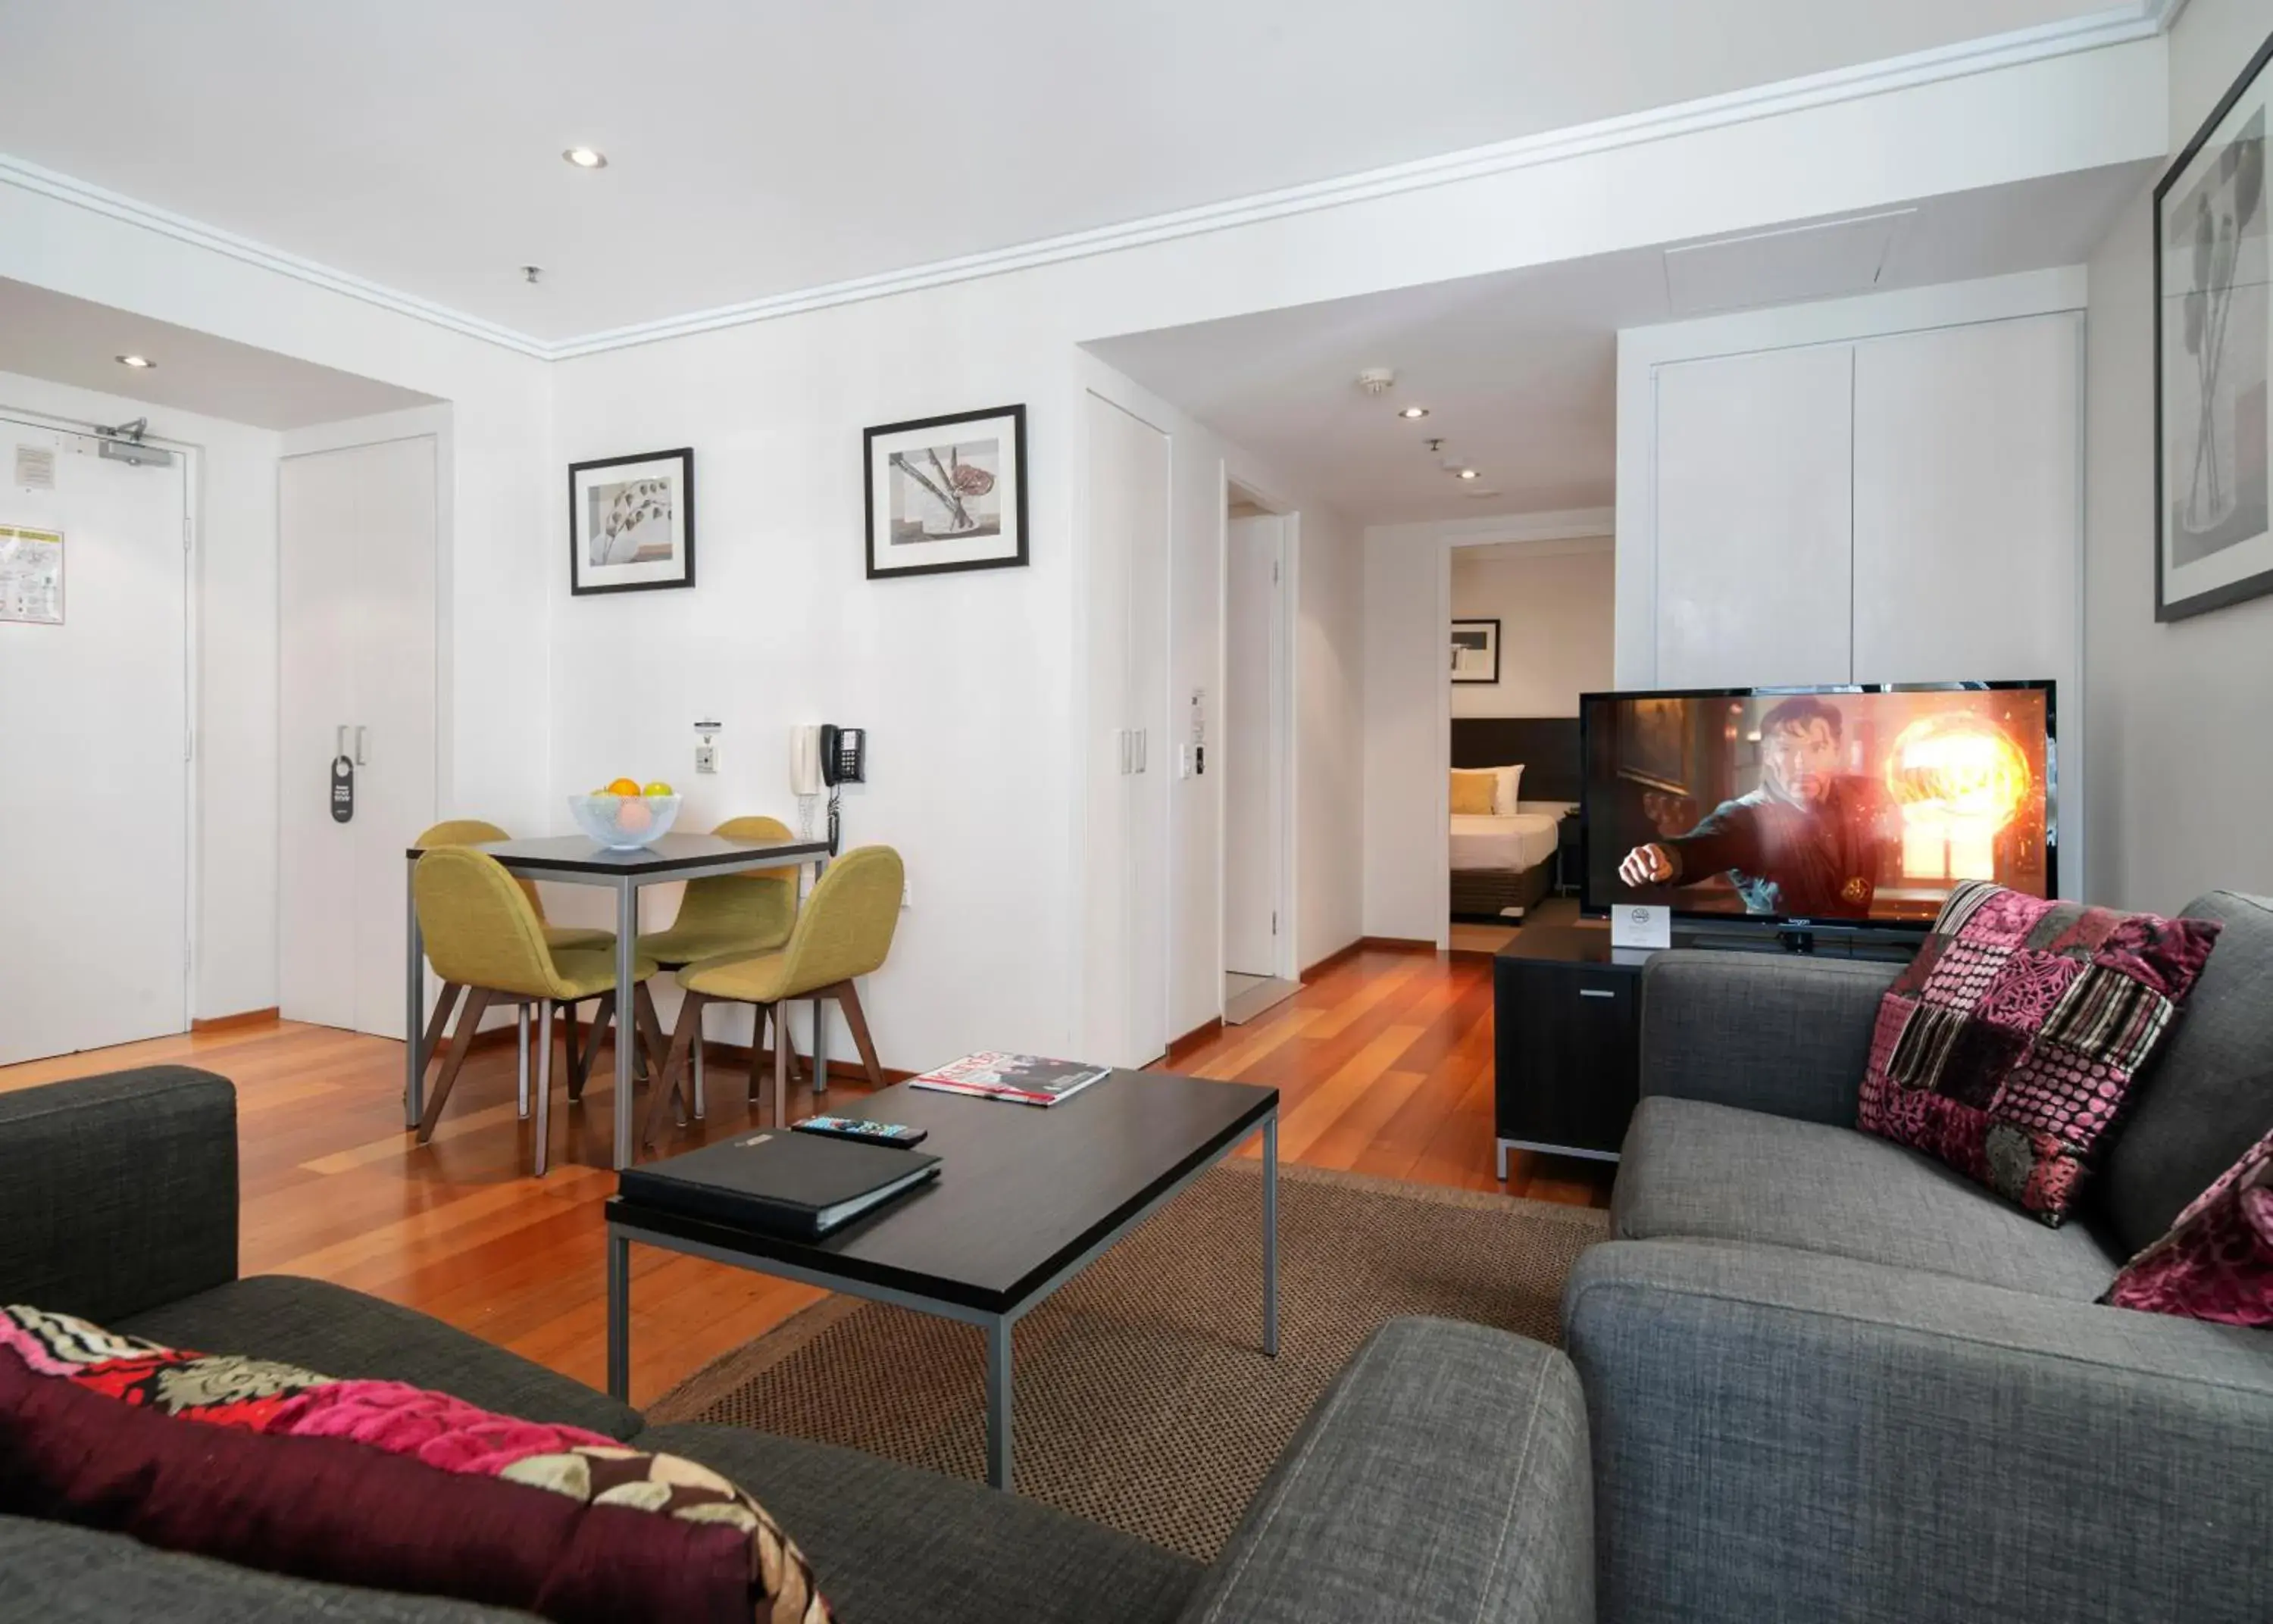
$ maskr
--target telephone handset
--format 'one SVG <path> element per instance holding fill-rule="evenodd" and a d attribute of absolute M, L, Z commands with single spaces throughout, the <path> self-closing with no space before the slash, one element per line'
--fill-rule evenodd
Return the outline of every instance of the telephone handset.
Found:
<path fill-rule="evenodd" d="M 865 728 L 839 728 L 830 723 L 820 726 L 818 745 L 820 773 L 824 782 L 832 787 L 846 782 L 858 783 L 865 782 Z"/>
<path fill-rule="evenodd" d="M 838 790 L 842 784 L 865 782 L 865 729 L 821 724 L 791 728 L 791 792 L 800 797 L 819 795 L 825 785 L 829 792 L 829 845 L 832 854 L 838 849 L 839 824 Z"/>

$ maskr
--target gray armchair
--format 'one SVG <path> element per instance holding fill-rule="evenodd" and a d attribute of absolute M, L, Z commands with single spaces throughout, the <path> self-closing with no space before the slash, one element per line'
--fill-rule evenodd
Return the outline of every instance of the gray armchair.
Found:
<path fill-rule="evenodd" d="M 2177 1032 L 2089 1189 L 2083 1217 L 2051 1231 L 1921 1155 L 1853 1131 L 1855 1099 L 1888 967 L 1730 954 L 1664 954 L 1644 973 L 1642 1101 L 1629 1132 L 1613 1202 L 1613 1240 L 1582 1257 L 1564 1299 L 1566 1342 L 1586 1393 L 1595 1466 L 1599 1605 L 1604 1620 L 2273 1619 L 2273 1333 L 2112 1309 L 2095 1302 L 2119 1267 L 2273 1123 L 2273 906 L 2217 893 L 2187 911 L 2224 919 L 2227 928 Z"/>

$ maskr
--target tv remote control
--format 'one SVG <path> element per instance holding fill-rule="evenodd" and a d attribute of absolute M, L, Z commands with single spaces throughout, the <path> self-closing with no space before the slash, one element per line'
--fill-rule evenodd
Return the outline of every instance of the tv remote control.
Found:
<path fill-rule="evenodd" d="M 927 1131 L 911 1126 L 826 1115 L 806 1119 L 792 1125 L 792 1130 L 907 1149 L 919 1143 L 927 1136 Z"/>

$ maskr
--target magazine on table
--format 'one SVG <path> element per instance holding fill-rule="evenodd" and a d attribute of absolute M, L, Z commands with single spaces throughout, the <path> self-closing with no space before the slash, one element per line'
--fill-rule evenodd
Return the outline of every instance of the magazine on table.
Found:
<path fill-rule="evenodd" d="M 1002 1051 L 979 1051 L 911 1079 L 911 1086 L 1046 1107 L 1057 1104 L 1111 1074 L 1112 1067 Z"/>

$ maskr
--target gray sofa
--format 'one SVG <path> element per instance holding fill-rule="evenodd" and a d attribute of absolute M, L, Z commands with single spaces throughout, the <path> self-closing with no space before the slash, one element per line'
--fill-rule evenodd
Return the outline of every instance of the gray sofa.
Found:
<path fill-rule="evenodd" d="M 2273 1620 L 2273 1333 L 2097 1306 L 2119 1266 L 2273 1124 L 2273 903 L 2221 892 L 2187 910 L 2226 924 L 2203 977 L 2088 1191 L 2082 1220 L 2049 1230 L 1921 1155 L 1854 1131 L 1856 1101 L 1877 1007 L 1894 967 L 1744 954 L 1662 954 L 1644 971 L 1641 1100 L 1625 1141 L 1613 1204 L 1613 1239 L 1581 1257 L 1564 1298 L 1566 1344 L 1586 1389 L 1597 1491 L 1598 1598 L 1604 1620 Z"/>
<path fill-rule="evenodd" d="M 1584 1410 L 1569 1361 L 1543 1345 L 1474 1327 L 1414 1319 L 1387 1325 L 1354 1358 L 1277 1465 L 1224 1556 L 1210 1568 L 1025 1500 L 827 1446 L 733 1428 L 658 1426 L 611 1398 L 418 1313 L 312 1279 L 237 1276 L 237 1128 L 234 1088 L 210 1074 L 168 1066 L 0 1094 L 0 1301 L 32 1304 L 183 1347 L 263 1355 L 335 1375 L 391 1378 L 446 1390 L 487 1408 L 579 1426 L 708 1463 L 757 1494 L 799 1542 L 846 1624 L 988 1620 L 992 1624 L 1271 1624 L 1363 1615 L 1448 1624 L 1582 1624 L 1593 1616 L 1592 1510 Z M 299 1582 L 148 1548 L 114 1534 L 0 1515 L 0 1620 L 206 1619 L 259 1624 L 319 1618 L 339 1624 L 517 1617 L 449 1601 Z"/>

